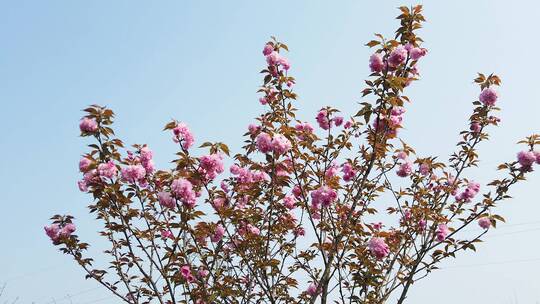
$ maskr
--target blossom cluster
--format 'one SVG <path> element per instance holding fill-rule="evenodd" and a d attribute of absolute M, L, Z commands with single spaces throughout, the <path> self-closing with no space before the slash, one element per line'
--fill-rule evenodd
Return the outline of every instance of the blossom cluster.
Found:
<path fill-rule="evenodd" d="M 317 113 L 316 118 L 316 120 L 320 128 L 324 130 L 328 130 L 333 126 L 340 127 L 343 123 L 344 119 L 342 116 L 338 116 L 331 118 L 330 119 L 330 114 L 327 110 L 323 109 L 322 109 Z M 347 124 L 346 129 L 348 126 Z"/>
<path fill-rule="evenodd" d="M 316 190 L 312 191 L 310 195 L 312 199 L 312 208 L 316 210 L 320 209 L 321 205 L 324 207 L 328 207 L 331 204 L 336 201 L 337 197 L 337 192 L 333 189 L 327 186 L 322 186 Z"/>
<path fill-rule="evenodd" d="M 261 133 L 256 137 L 257 146 L 258 150 L 262 153 L 266 153 L 273 152 L 278 155 L 282 155 L 289 151 L 291 147 L 291 142 L 284 136 L 280 134 L 275 134 L 273 137 L 266 133 Z"/>
<path fill-rule="evenodd" d="M 382 259 L 386 257 L 390 252 L 390 250 L 384 239 L 380 237 L 375 237 L 370 240 L 368 245 L 369 249 L 374 256 L 378 259 Z"/>
<path fill-rule="evenodd" d="M 218 153 L 214 153 L 209 155 L 206 155 L 200 158 L 200 172 L 203 173 L 206 179 L 215 179 L 218 174 L 223 173 L 224 169 L 223 160 L 223 156 Z"/>
<path fill-rule="evenodd" d="M 532 167 L 536 162 L 536 164 L 540 164 L 540 151 L 519 151 L 517 155 L 517 160 L 520 166 L 521 166 L 521 170 L 528 172 L 528 171 L 532 171 Z"/>
<path fill-rule="evenodd" d="M 53 242 L 53 243 L 57 243 L 63 238 L 69 238 L 76 230 L 76 226 L 72 223 L 66 223 L 62 225 L 58 224 L 55 223 L 48 226 L 44 227 L 46 234 Z"/>
<path fill-rule="evenodd" d="M 272 68 L 279 66 L 280 66 L 285 70 L 289 70 L 291 66 L 288 59 L 280 54 L 279 52 L 275 50 L 273 45 L 271 43 L 267 43 L 264 48 L 263 51 L 263 55 L 265 55 L 267 64 Z"/>
<path fill-rule="evenodd" d="M 183 149 L 188 150 L 193 144 L 195 140 L 193 135 L 186 124 L 181 122 L 180 121 L 173 129 L 173 133 L 174 135 L 173 140 L 176 142 L 180 142 L 182 146 Z"/>
<path fill-rule="evenodd" d="M 369 59 L 369 67 L 373 73 L 379 73 L 385 71 L 390 71 L 394 70 L 408 59 L 416 61 L 427 54 L 427 49 L 414 46 L 410 42 L 405 45 L 400 45 L 393 49 L 391 53 L 387 56 L 383 58 L 383 57 L 380 53 L 376 53 L 372 55 Z"/>
<path fill-rule="evenodd" d="M 480 190 L 480 184 L 476 182 L 472 181 L 467 184 L 467 185 L 466 189 L 455 196 L 456 200 L 461 201 L 469 202 L 477 195 Z"/>

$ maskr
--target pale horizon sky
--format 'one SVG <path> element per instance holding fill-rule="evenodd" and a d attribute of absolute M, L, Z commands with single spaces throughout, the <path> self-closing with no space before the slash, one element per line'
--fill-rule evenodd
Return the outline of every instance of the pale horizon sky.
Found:
<path fill-rule="evenodd" d="M 0 284 L 7 284 L 0 303 L 20 297 L 17 303 L 74 303 L 119 303 L 94 282 L 84 280 L 84 273 L 69 257 L 61 254 L 44 235 L 43 227 L 55 213 L 72 213 L 77 219 L 78 235 L 92 244 L 96 239 L 96 224 L 86 210 L 91 198 L 77 189 L 77 163 L 88 142 L 78 137 L 78 121 L 85 106 L 95 103 L 110 106 L 117 115 L 115 131 L 127 144 L 146 143 L 154 150 L 158 167 L 166 167 L 173 156 L 174 146 L 162 128 L 172 118 L 188 122 L 199 142 L 219 140 L 228 143 L 234 153 L 239 152 L 246 126 L 262 111 L 256 91 L 262 80 L 259 73 L 265 64 L 261 52 L 264 43 L 273 35 L 290 47 L 291 72 L 297 79 L 299 117 L 314 122 L 315 111 L 329 104 L 349 115 L 355 114 L 368 71 L 368 60 L 371 50 L 365 45 L 377 32 L 391 38 L 397 26 L 398 6 L 420 3 L 413 1 L 247 1 L 92 1 L 0 1 L 0 100 L 2 111 L 0 145 L 0 173 L 2 217 L 0 224 Z M 466 128 L 472 100 L 478 97 L 478 89 L 472 82 L 477 72 L 496 73 L 503 79 L 500 90 L 501 126 L 492 130 L 490 141 L 480 146 L 480 169 L 468 171 L 468 176 L 484 183 L 494 176 L 497 164 L 514 159 L 519 148 L 515 142 L 533 133 L 540 134 L 538 75 L 540 68 L 537 22 L 540 18 L 540 1 L 422 1 L 427 22 L 420 34 L 430 52 L 419 64 L 422 80 L 413 84 L 405 93 L 414 101 L 408 107 L 402 137 L 421 155 L 440 155 L 444 160 L 453 151 L 460 130 Z M 458 303 L 540 303 L 540 204 L 537 191 L 540 185 L 540 172 L 534 172 L 529 179 L 511 190 L 512 199 L 501 204 L 497 212 L 505 217 L 508 223 L 490 232 L 476 254 L 465 253 L 413 287 L 407 303 L 453 304 Z"/>

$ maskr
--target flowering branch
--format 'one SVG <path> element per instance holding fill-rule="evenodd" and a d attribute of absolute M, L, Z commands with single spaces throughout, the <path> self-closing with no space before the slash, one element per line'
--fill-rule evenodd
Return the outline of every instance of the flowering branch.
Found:
<path fill-rule="evenodd" d="M 505 175 L 487 184 L 493 189 L 479 196 L 483 186 L 466 177 L 467 170 L 478 166 L 477 146 L 488 138 L 488 130 L 501 122 L 493 113 L 499 111 L 497 87 L 501 84 L 499 76 L 479 74 L 475 80 L 480 90 L 478 100 L 474 101 L 468 129 L 461 132 L 456 152 L 445 162 L 434 156 L 421 156 L 398 135 L 405 124 L 406 109 L 413 103 L 404 93 L 419 77 L 419 63 L 427 53 L 417 33 L 425 20 L 420 6 L 400 7 L 400 25 L 393 40 L 378 34 L 367 45 L 375 50 L 369 59 L 370 74 L 357 113 L 347 118 L 333 107 L 324 107 L 314 116 L 318 128 L 296 117 L 297 95 L 294 90 L 296 79 L 290 74 L 291 64 L 285 55 L 289 47 L 273 38 L 264 47 L 265 65 L 259 101 L 265 110 L 247 130 L 242 152 L 232 156 L 233 164 L 226 176 L 223 159 L 231 156 L 228 146 L 220 142 L 204 142 L 199 147 L 203 152 L 199 155 L 193 147 L 196 141 L 187 124 L 174 120 L 165 125 L 164 131 L 172 133 L 172 140 L 179 146 L 171 169 L 155 169 L 152 150 L 146 145 L 134 145 L 127 149 L 112 129 L 114 114 L 110 109 L 95 105 L 88 107 L 80 123 L 81 136 L 95 139 L 78 165 L 83 177 L 78 184 L 81 191 L 92 195 L 93 202 L 87 207 L 103 225 L 100 233 L 111 245 L 104 251 L 109 265 L 102 269 L 93 265 L 93 259 L 82 256 L 90 245 L 79 240 L 72 216 L 55 215 L 45 232 L 61 251 L 72 256 L 88 275 L 126 303 L 317 303 L 384 303 L 394 294 L 398 304 L 404 303 L 411 286 L 437 268 L 441 261 L 465 250 L 476 250 L 475 244 L 504 218 L 494 213 L 496 203 L 509 198 L 509 189 L 540 164 L 540 135 L 533 135 L 520 142 L 528 147 L 517 154 L 517 160 L 498 166 Z M 464 228 L 476 222 L 484 230 L 472 239 L 461 234 Z"/>

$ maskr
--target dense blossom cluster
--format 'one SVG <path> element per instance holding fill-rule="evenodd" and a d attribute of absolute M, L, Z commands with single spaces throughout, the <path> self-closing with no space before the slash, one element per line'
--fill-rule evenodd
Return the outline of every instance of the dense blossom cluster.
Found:
<path fill-rule="evenodd" d="M 263 50 L 263 53 L 266 57 L 266 61 L 269 66 L 273 67 L 277 66 L 281 66 L 284 70 L 289 70 L 290 68 L 290 64 L 288 59 L 276 51 L 273 50 L 273 46 L 270 44 L 266 44 Z"/>
<path fill-rule="evenodd" d="M 194 207 L 196 200 L 197 195 L 193 189 L 191 182 L 183 178 L 179 178 L 172 181 L 171 186 L 171 191 L 174 197 L 178 199 L 188 207 Z"/>
<path fill-rule="evenodd" d="M 402 151 L 396 154 L 396 158 L 399 162 L 398 171 L 397 169 L 396 174 L 400 177 L 406 177 L 412 174 L 413 170 L 413 163 L 408 159 L 408 155 L 404 152 Z"/>
<path fill-rule="evenodd" d="M 98 126 L 96 121 L 95 120 L 90 118 L 89 118 L 86 117 L 82 118 L 79 125 L 81 132 L 85 132 L 90 133 L 96 132 L 98 130 Z"/>
<path fill-rule="evenodd" d="M 110 178 L 108 179 L 115 177 L 117 173 L 117 168 L 113 161 L 108 161 L 108 162 L 100 164 L 99 164 L 97 168 L 98 174 L 101 177 Z"/>
<path fill-rule="evenodd" d="M 403 121 L 403 114 L 405 113 L 405 109 L 402 107 L 394 107 L 390 112 L 389 117 L 379 118 L 375 119 L 373 123 L 373 128 L 378 131 L 385 132 L 389 136 L 397 136 L 398 130 L 401 126 Z"/>
<path fill-rule="evenodd" d="M 258 150 L 262 153 L 266 153 L 273 152 L 279 155 L 284 154 L 290 150 L 291 144 L 289 140 L 284 136 L 280 134 L 277 134 L 272 137 L 268 134 L 263 132 L 258 135 L 256 139 L 257 145 Z"/>
<path fill-rule="evenodd" d="M 55 243 L 57 243 L 63 238 L 69 238 L 76 230 L 76 226 L 72 223 L 67 223 L 62 226 L 58 224 L 54 224 L 47 226 L 44 228 L 47 236 Z"/>
<path fill-rule="evenodd" d="M 129 165 L 125 167 L 122 168 L 121 171 L 122 178 L 126 181 L 132 183 L 143 182 L 146 175 L 146 171 L 145 169 L 142 165 L 138 164 L 136 165 Z"/>
<path fill-rule="evenodd" d="M 239 186 L 249 186 L 250 184 L 257 183 L 271 180 L 267 173 L 259 170 L 251 170 L 247 168 L 241 167 L 237 165 L 232 165 L 230 168 L 230 172 L 234 175 Z"/>
<path fill-rule="evenodd" d="M 479 99 L 484 105 L 489 106 L 494 106 L 498 98 L 498 94 L 494 89 L 490 87 L 483 90 L 479 96 Z"/>
<path fill-rule="evenodd" d="M 194 141 L 194 137 L 188 127 L 185 123 L 178 123 L 173 129 L 173 133 L 174 135 L 173 140 L 176 142 L 180 142 L 183 149 L 187 150 L 193 145 Z"/>
<path fill-rule="evenodd" d="M 315 209 L 320 209 L 321 205 L 324 207 L 328 207 L 331 204 L 336 201 L 337 197 L 337 192 L 333 189 L 327 186 L 321 186 L 321 187 L 314 191 L 312 191 L 310 195 L 312 199 L 312 207 Z"/>
<path fill-rule="evenodd" d="M 416 61 L 427 54 L 427 49 L 413 46 L 414 45 L 409 43 L 405 45 L 399 45 L 388 55 L 386 60 L 380 53 L 376 53 L 370 56 L 369 61 L 369 67 L 373 73 L 378 73 L 383 72 L 383 70 L 390 70 L 394 69 L 405 62 L 409 58 L 414 61 Z"/>
<path fill-rule="evenodd" d="M 517 160 L 521 167 L 521 170 L 526 171 L 532 171 L 533 163 L 540 164 L 540 151 L 520 151 L 517 155 Z"/>
<path fill-rule="evenodd" d="M 384 239 L 379 237 L 375 237 L 370 240 L 368 245 L 371 252 L 377 259 L 382 259 L 386 257 L 390 252 L 390 250 Z"/>
<path fill-rule="evenodd" d="M 154 171 L 153 152 L 146 146 L 144 146 L 140 151 L 140 162 L 143 167 L 144 168 L 146 173 L 150 174 Z"/>
<path fill-rule="evenodd" d="M 444 241 L 450 232 L 450 231 L 447 225 L 445 224 L 439 224 L 436 231 L 436 236 L 438 241 L 440 242 Z"/>
<path fill-rule="evenodd" d="M 455 196 L 456 200 L 462 200 L 468 202 L 469 202 L 477 195 L 480 190 L 480 184 L 473 181 L 472 181 L 467 184 L 467 185 L 466 189 Z"/>
<path fill-rule="evenodd" d="M 320 128 L 324 130 L 328 130 L 333 126 L 339 127 L 343 124 L 344 118 L 341 116 L 336 116 L 332 118 L 330 117 L 331 115 L 326 109 L 321 109 L 317 114 L 316 116 L 316 120 Z M 308 125 L 308 131 L 311 126 Z"/>
<path fill-rule="evenodd" d="M 353 166 L 349 163 L 344 163 L 342 167 L 343 176 L 343 180 L 346 182 L 349 182 L 353 180 L 353 179 L 356 175 L 356 171 Z"/>
<path fill-rule="evenodd" d="M 201 157 L 200 162 L 201 171 L 207 179 L 215 179 L 218 174 L 223 173 L 224 169 L 223 160 L 223 156 L 217 152 L 212 154 Z"/>

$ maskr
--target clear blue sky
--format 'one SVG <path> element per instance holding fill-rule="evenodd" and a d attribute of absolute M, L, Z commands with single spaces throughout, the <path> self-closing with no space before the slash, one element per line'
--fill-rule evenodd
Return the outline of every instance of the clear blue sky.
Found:
<path fill-rule="evenodd" d="M 322 105 L 333 105 L 349 115 L 354 113 L 365 78 L 368 74 L 367 61 L 370 51 L 364 45 L 376 32 L 391 36 L 396 26 L 396 6 L 414 4 L 409 1 L 279 1 L 15 1 L 0 1 L 0 98 L 2 118 L 0 122 L 0 181 L 2 214 L 0 224 L 0 282 L 7 281 L 5 297 L 0 302 L 20 297 L 19 303 L 71 303 L 66 295 L 73 295 L 72 303 L 117 303 L 92 282 L 84 280 L 82 271 L 67 257 L 57 252 L 44 235 L 42 227 L 53 213 L 70 213 L 76 216 L 81 238 L 94 242 L 97 227 L 85 210 L 90 198 L 76 190 L 77 164 L 86 142 L 78 137 L 79 110 L 91 103 L 109 105 L 117 114 L 116 132 L 128 143 L 147 143 L 155 150 L 158 165 L 165 166 L 174 153 L 169 134 L 161 133 L 162 126 L 172 118 L 187 121 L 199 140 L 224 140 L 237 153 L 245 127 L 261 110 L 255 91 L 261 82 L 259 71 L 264 65 L 261 48 L 270 35 L 274 35 L 289 45 L 293 73 L 297 78 L 301 118 L 311 118 Z M 482 170 L 470 172 L 470 176 L 484 182 L 495 172 L 496 163 L 515 158 L 516 141 L 531 133 L 540 133 L 538 75 L 540 69 L 538 31 L 540 1 L 463 1 L 425 1 L 425 15 L 428 20 L 422 33 L 430 53 L 421 64 L 422 81 L 415 83 L 407 93 L 415 102 L 409 107 L 403 136 L 422 155 L 449 155 L 470 112 L 470 102 L 479 92 L 472 82 L 477 71 L 498 73 L 503 81 L 500 99 L 502 126 L 493 131 L 491 141 L 481 146 Z M 539 172 L 513 190 L 514 199 L 503 204 L 500 210 L 510 223 L 492 232 L 477 254 L 466 254 L 417 285 L 411 293 L 409 303 L 540 303 L 540 203 L 538 198 Z"/>

